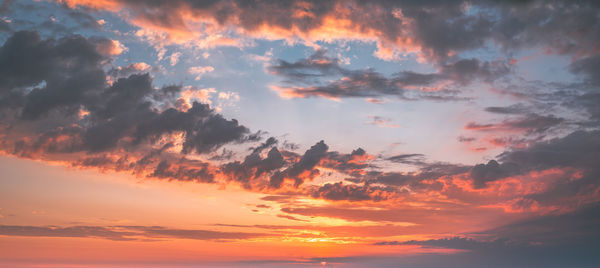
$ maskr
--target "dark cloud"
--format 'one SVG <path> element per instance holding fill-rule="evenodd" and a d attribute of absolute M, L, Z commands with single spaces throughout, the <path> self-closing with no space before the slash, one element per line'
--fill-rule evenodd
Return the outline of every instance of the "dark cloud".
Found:
<path fill-rule="evenodd" d="M 427 57 L 443 63 L 461 52 L 485 48 L 493 43 L 509 54 L 518 49 L 543 47 L 560 54 L 581 55 L 595 51 L 600 36 L 597 17 L 598 5 L 593 1 L 566 2 L 562 1 L 528 1 L 518 4 L 514 1 L 479 1 L 475 3 L 463 1 L 432 1 L 427 3 L 408 1 L 288 1 L 284 3 L 265 1 L 204 1 L 200 4 L 195 1 L 184 0 L 168 1 L 144 1 L 112 0 L 132 13 L 132 17 L 146 26 L 186 33 L 190 31 L 180 10 L 186 10 L 195 16 L 214 19 L 219 26 L 232 26 L 240 28 L 245 32 L 261 34 L 275 28 L 282 34 L 277 38 L 302 38 L 309 33 L 317 31 L 332 18 L 343 20 L 347 26 L 337 26 L 339 31 L 327 32 L 327 39 L 375 40 L 382 54 L 397 54 L 406 51 L 418 51 Z"/>
<path fill-rule="evenodd" d="M 22 116 L 27 119 L 34 119 L 56 107 L 73 108 L 73 106 L 79 105 L 88 94 L 101 91 L 104 86 L 105 77 L 100 63 L 107 58 L 98 52 L 94 44 L 79 36 L 75 36 L 54 40 L 42 40 L 36 32 L 26 32 L 22 31 L 14 34 L 8 39 L 0 49 L 0 93 L 4 100 L 13 99 L 20 99 L 23 106 Z M 27 87 L 34 87 L 26 96 L 22 92 Z"/>
<path fill-rule="evenodd" d="M 311 180 L 319 174 L 319 170 L 315 168 L 322 158 L 326 158 L 328 147 L 322 140 L 314 145 L 303 154 L 299 161 L 284 170 L 275 172 L 270 178 L 269 185 L 274 188 L 279 188 L 286 178 L 294 181 L 294 185 L 298 186 L 306 180 Z"/>
<path fill-rule="evenodd" d="M 567 105 L 574 108 L 578 110 L 582 110 L 586 111 L 589 117 L 589 121 L 584 123 L 595 125 L 600 125 L 600 106 L 597 104 L 600 103 L 600 93 L 594 92 L 586 93 L 582 95 L 577 97 Z"/>
<path fill-rule="evenodd" d="M 259 133 L 253 134 L 234 119 L 227 119 L 210 108 L 208 104 L 194 103 L 186 110 L 173 108 L 182 86 L 154 87 L 152 79 L 148 73 L 138 73 L 117 79 L 112 85 L 107 83 L 104 68 L 111 60 L 110 46 L 114 45 L 111 40 L 100 38 L 85 38 L 74 34 L 63 38 L 42 40 L 36 32 L 20 31 L 9 37 L 0 49 L 0 111 L 4 112 L 1 123 L 7 135 L 2 145 L 4 151 L 21 156 L 51 158 L 57 153 L 90 154 L 73 163 L 88 167 L 112 168 L 119 170 L 148 171 L 155 177 L 208 182 L 213 182 L 214 173 L 206 163 L 185 159 L 186 154 L 193 153 L 206 154 L 211 153 L 227 144 L 260 140 Z M 148 153 L 155 145 L 161 147 L 172 142 L 165 142 L 171 134 L 182 134 L 181 153 Z"/>
<path fill-rule="evenodd" d="M 426 258 L 409 259 L 401 258 L 389 263 L 389 268 L 404 262 L 412 267 L 480 267 L 484 266 L 489 267 L 595 267 L 600 260 L 596 244 L 600 236 L 597 226 L 600 222 L 600 207 L 598 203 L 593 203 L 571 212 L 555 215 L 540 216 L 515 222 L 492 229 L 470 234 L 478 239 L 463 237 L 455 237 L 425 240 L 395 241 L 385 241 L 374 243 L 381 246 L 410 245 L 466 250 L 467 252 L 448 255 L 435 255 L 427 254 Z"/>
<path fill-rule="evenodd" d="M 233 180 L 238 181 L 246 185 L 251 181 L 265 175 L 272 173 L 274 171 L 278 171 L 287 163 L 280 152 L 275 146 L 268 153 L 264 159 L 260 155 L 261 149 L 256 148 L 253 153 L 245 157 L 244 161 L 242 162 L 237 161 L 225 164 L 222 168 L 222 171 L 226 174 L 230 175 Z"/>
<path fill-rule="evenodd" d="M 422 164 L 424 160 L 424 155 L 422 154 L 399 154 L 401 155 L 397 155 L 386 158 L 386 160 L 391 161 L 396 163 L 411 164 Z"/>
<path fill-rule="evenodd" d="M 474 58 L 469 59 L 462 59 L 442 66 L 442 69 L 439 75 L 446 79 L 463 84 L 465 84 L 476 79 L 480 79 L 486 82 L 491 82 L 510 72 L 510 68 L 507 62 L 500 60 L 489 62 L 483 62 Z"/>
<path fill-rule="evenodd" d="M 466 125 L 464 129 L 480 131 L 494 131 L 517 130 L 522 130 L 529 134 L 539 134 L 559 125 L 565 121 L 565 119 L 549 115 L 548 116 L 531 113 L 520 117 L 516 119 L 509 119 L 505 120 L 500 123 L 480 124 L 472 122 Z"/>
<path fill-rule="evenodd" d="M 275 64 L 267 66 L 267 70 L 272 74 L 286 78 L 288 82 L 310 83 L 312 81 L 316 81 L 315 79 L 321 78 L 327 76 L 347 73 L 348 71 L 342 68 L 338 59 L 327 56 L 327 50 L 317 50 L 307 58 L 299 60 L 295 62 L 289 62 L 280 59 L 276 60 Z"/>
<path fill-rule="evenodd" d="M 494 259 L 493 263 L 498 266 L 529 267 L 537 266 L 552 267 L 574 266 L 579 267 L 594 267 L 600 260 L 597 254 L 596 242 L 600 235 L 596 227 L 600 221 L 600 207 L 598 203 L 593 203 L 571 212 L 555 215 L 547 215 L 519 221 L 481 232 L 472 234 L 481 237 L 488 237 L 489 241 L 482 241 L 458 237 L 442 239 L 424 240 L 425 241 L 385 242 L 381 244 L 396 244 L 428 246 L 468 250 L 472 252 L 467 254 L 470 263 Z"/>
<path fill-rule="evenodd" d="M 491 242 L 474 240 L 470 238 L 464 237 L 451 237 L 453 238 L 448 238 L 425 240 L 412 240 L 400 242 L 401 241 L 387 241 L 377 242 L 373 244 L 376 245 L 386 246 L 395 245 L 415 245 L 427 247 L 434 247 L 455 249 L 468 250 L 488 250 L 494 248 L 500 248 L 504 246 L 504 240 L 496 240 Z"/>
<path fill-rule="evenodd" d="M 473 181 L 474 188 L 484 188 L 487 182 L 492 181 L 514 175 L 519 173 L 519 165 L 512 163 L 505 163 L 499 164 L 496 160 L 491 160 L 486 164 L 480 164 L 476 165 L 472 168 L 470 172 L 470 176 Z"/>
<path fill-rule="evenodd" d="M 263 143 L 256 147 L 251 148 L 252 152 L 252 153 L 256 154 L 256 153 L 260 154 L 264 150 L 272 146 L 273 146 L 277 145 L 279 141 L 275 138 L 274 137 L 270 137 Z"/>
<path fill-rule="evenodd" d="M 529 206 L 532 200 L 544 204 L 559 204 L 573 206 L 582 205 L 576 201 L 578 196 L 590 195 L 594 196 L 593 192 L 597 190 L 600 186 L 598 162 L 600 149 L 599 131 L 576 131 L 564 137 L 535 143 L 525 148 L 508 150 L 498 156 L 498 161 L 492 160 L 487 163 L 474 166 L 470 174 L 476 188 L 484 188 L 487 182 L 532 171 L 539 171 L 552 168 L 572 168 L 582 171 L 581 178 L 574 180 L 565 179 L 542 192 L 525 196 L 525 205 Z"/>
<path fill-rule="evenodd" d="M 597 160 L 600 155 L 600 133 L 597 131 L 576 131 L 562 138 L 558 138 L 543 142 L 538 143 L 524 149 L 505 152 L 498 157 L 503 162 L 511 162 L 516 163 L 529 169 L 540 169 L 554 167 L 569 167 L 592 168 L 596 167 Z"/>
<path fill-rule="evenodd" d="M 373 157 L 367 153 L 363 148 L 357 148 L 349 154 L 345 154 L 334 151 L 330 151 L 324 159 L 322 166 L 328 168 L 333 169 L 346 174 L 351 174 L 362 171 L 370 166 L 369 162 Z"/>
<path fill-rule="evenodd" d="M 485 111 L 492 113 L 505 114 L 525 114 L 529 113 L 529 109 L 522 104 L 515 104 L 510 106 L 502 107 L 493 107 L 495 106 L 485 108 Z"/>
<path fill-rule="evenodd" d="M 486 235 L 492 237 L 496 237 L 512 241 L 514 245 L 528 245 L 537 244 L 543 247 L 564 247 L 573 246 L 579 248 L 589 247 L 589 250 L 598 250 L 594 246 L 600 237 L 600 231 L 596 227 L 600 222 L 600 204 L 596 202 L 584 205 L 574 210 L 566 213 L 558 213 L 540 216 L 518 221 L 492 229 L 475 233 L 479 235 Z"/>
<path fill-rule="evenodd" d="M 187 167 L 170 163 L 166 160 L 162 160 L 156 167 L 154 171 L 151 176 L 159 178 L 177 178 L 178 180 L 206 182 L 209 183 L 214 181 L 214 176 L 208 168 L 208 163 L 197 163 L 192 167 Z"/>
<path fill-rule="evenodd" d="M 131 74 L 148 72 L 151 67 L 148 65 L 144 63 L 132 63 L 122 67 L 118 66 L 107 71 L 107 74 L 113 77 L 117 77 L 117 78 L 130 76 Z"/>
<path fill-rule="evenodd" d="M 385 95 L 393 95 L 403 98 L 416 98 L 446 100 L 457 100 L 462 99 L 455 96 L 456 92 L 447 87 L 441 88 L 435 83 L 449 81 L 458 85 L 464 85 L 476 79 L 486 82 L 490 82 L 508 73 L 510 69 L 504 61 L 482 62 L 477 59 L 463 59 L 444 64 L 439 72 L 426 74 L 417 73 L 410 71 L 402 71 L 387 77 L 373 69 L 357 70 L 351 70 L 341 67 L 338 59 L 327 56 L 325 50 L 318 50 L 307 58 L 292 62 L 279 60 L 274 64 L 267 67 L 270 73 L 285 78 L 284 85 L 275 87 L 283 96 L 294 97 L 322 97 L 331 98 L 354 97 L 375 97 Z M 437 91 L 437 94 L 421 92 L 421 88 L 425 91 Z M 332 77 L 338 79 L 331 82 Z M 412 96 L 404 95 L 408 92 Z"/>
<path fill-rule="evenodd" d="M 370 200 L 376 202 L 386 200 L 392 197 L 394 192 L 390 189 L 386 189 L 382 187 L 367 185 L 344 184 L 340 181 L 335 183 L 327 183 L 312 193 L 312 197 L 338 201 L 342 200 L 355 201 L 363 201 Z"/>
<path fill-rule="evenodd" d="M 570 65 L 570 71 L 576 74 L 580 74 L 584 77 L 585 81 L 589 83 L 594 86 L 600 86 L 600 71 L 598 71 L 600 67 L 600 55 L 595 55 L 590 57 L 586 57 L 578 60 L 574 62 Z"/>
<path fill-rule="evenodd" d="M 468 166 L 454 164 L 434 162 L 432 163 L 424 161 L 414 161 L 413 165 L 419 166 L 419 170 L 412 172 L 388 172 L 372 171 L 368 172 L 363 176 L 356 179 L 349 179 L 347 180 L 358 182 L 362 181 L 371 184 L 381 184 L 389 186 L 407 186 L 416 190 L 419 189 L 441 190 L 442 185 L 437 182 L 430 184 L 423 184 L 422 182 L 426 180 L 434 180 L 441 177 L 454 175 L 463 173 L 469 170 Z"/>

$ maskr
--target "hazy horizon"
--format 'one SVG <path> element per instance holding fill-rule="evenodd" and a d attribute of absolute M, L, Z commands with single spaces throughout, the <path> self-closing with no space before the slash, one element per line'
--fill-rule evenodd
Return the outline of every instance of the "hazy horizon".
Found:
<path fill-rule="evenodd" d="M 3 0 L 0 5 L 0 267 L 598 267 L 600 263 L 600 69 L 600 4 L 595 1 L 376 1 L 154 0 Z"/>

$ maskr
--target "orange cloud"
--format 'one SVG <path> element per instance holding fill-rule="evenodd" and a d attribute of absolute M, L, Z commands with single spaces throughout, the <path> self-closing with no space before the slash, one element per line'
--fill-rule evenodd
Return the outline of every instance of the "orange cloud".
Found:
<path fill-rule="evenodd" d="M 201 47 L 228 46 L 243 46 L 249 44 L 248 39 L 284 40 L 289 43 L 302 43 L 309 46 L 317 47 L 316 42 L 332 42 L 344 40 L 375 43 L 377 48 L 374 55 L 385 60 L 396 60 L 403 55 L 411 53 L 421 54 L 422 46 L 411 36 L 412 20 L 402 15 L 401 9 L 395 9 L 391 18 L 396 23 L 394 36 L 382 31 L 376 24 L 391 11 L 376 5 L 364 6 L 349 2 L 334 2 L 323 4 L 328 6 L 323 14 L 322 6 L 315 6 L 311 3 L 300 1 L 288 9 L 277 5 L 258 4 L 264 8 L 288 17 L 289 23 L 284 23 L 262 16 L 255 23 L 246 17 L 258 16 L 252 12 L 265 12 L 258 8 L 254 9 L 243 7 L 231 2 L 221 2 L 203 7 L 192 5 L 184 1 L 150 4 L 112 0 L 93 1 L 89 0 L 57 0 L 72 8 L 83 6 L 95 9 L 122 13 L 133 24 L 144 29 L 138 34 L 150 40 L 169 43 L 188 43 Z M 371 15 L 365 18 L 357 17 L 358 10 L 368 8 Z M 219 13 L 222 10 L 228 10 L 226 17 Z"/>

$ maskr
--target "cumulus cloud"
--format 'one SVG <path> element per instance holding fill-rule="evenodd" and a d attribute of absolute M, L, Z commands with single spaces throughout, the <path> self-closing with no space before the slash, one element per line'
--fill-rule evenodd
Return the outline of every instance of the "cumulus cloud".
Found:
<path fill-rule="evenodd" d="M 306 180 L 311 180 L 319 174 L 319 170 L 315 168 L 320 161 L 322 159 L 326 157 L 326 153 L 329 148 L 322 140 L 314 145 L 303 154 L 299 161 L 295 163 L 291 166 L 283 170 L 275 172 L 270 178 L 269 183 L 271 187 L 280 188 L 285 179 L 289 179 L 293 180 L 294 185 L 297 186 L 301 185 Z"/>
<path fill-rule="evenodd" d="M 216 165 L 208 161 L 192 158 L 189 154 L 213 156 L 224 146 L 260 140 L 261 132 L 254 133 L 234 119 L 226 119 L 207 104 L 195 102 L 210 92 L 174 85 L 154 88 L 152 77 L 143 71 L 151 67 L 140 62 L 107 71 L 116 79 L 108 84 L 104 70 L 111 56 L 98 50 L 95 42 L 99 39 L 88 39 L 78 36 L 70 36 L 59 39 L 42 40 L 35 32 L 16 32 L 0 49 L 0 77 L 4 78 L 0 84 L 0 108 L 8 115 L 1 119 L 5 137 L 1 144 L 4 152 L 23 157 L 66 162 L 76 166 L 129 171 L 137 175 L 166 179 L 212 183 L 224 177 L 253 189 L 264 187 L 281 188 L 287 179 L 295 188 L 319 175 L 321 167 L 345 174 L 361 174 L 373 157 L 359 148 L 348 154 L 331 151 L 324 141 L 320 141 L 301 155 L 277 148 L 278 141 L 272 137 L 257 146 L 242 160 Z M 231 94 L 221 94 L 221 99 L 236 98 Z M 290 147 L 285 142 L 283 148 Z"/>
<path fill-rule="evenodd" d="M 228 163 L 223 166 L 223 172 L 230 175 L 232 179 L 241 182 L 246 186 L 252 180 L 259 178 L 263 175 L 270 174 L 274 171 L 278 170 L 284 166 L 286 162 L 281 153 L 276 147 L 272 147 L 268 152 L 266 158 L 261 158 L 261 152 L 277 142 L 274 138 L 269 138 L 266 143 L 254 149 L 254 150 L 250 155 L 246 156 L 243 162 L 237 161 Z"/>
<path fill-rule="evenodd" d="M 486 164 L 481 164 L 475 165 L 472 169 L 470 173 L 475 188 L 481 188 L 485 187 L 486 182 L 495 180 L 517 174 L 519 171 L 519 166 L 514 163 L 505 163 L 499 164 L 496 160 L 491 160 Z"/>
<path fill-rule="evenodd" d="M 213 70 L 215 69 L 211 66 L 193 66 L 188 69 L 188 73 L 193 74 L 191 75 L 196 75 L 195 80 L 200 80 L 203 74 L 211 72 L 215 71 Z"/>
<path fill-rule="evenodd" d="M 144 62 L 135 62 L 137 63 L 132 63 L 125 66 L 124 67 L 118 66 L 107 71 L 107 74 L 112 76 L 113 77 L 126 77 L 132 74 L 137 73 L 142 73 L 149 72 L 152 68 L 153 67 Z"/>
<path fill-rule="evenodd" d="M 181 86 L 154 87 L 149 74 L 140 72 L 148 68 L 147 64 L 137 63 L 118 69 L 113 69 L 108 72 L 120 77 L 110 85 L 106 83 L 104 65 L 112 54 L 100 49 L 98 45 L 112 42 L 96 38 L 88 39 L 74 35 L 56 40 L 52 39 L 44 40 L 35 32 L 17 32 L 10 37 L 0 49 L 0 109 L 7 115 L 2 118 L 3 135 L 2 149 L 6 152 L 26 157 L 60 159 L 59 154 L 99 154 L 85 157 L 74 163 L 86 166 L 111 166 L 116 169 L 148 170 L 151 176 L 211 182 L 212 176 L 205 164 L 185 159 L 185 155 L 191 153 L 206 154 L 212 152 L 226 144 L 258 140 L 260 138 L 233 119 L 229 120 L 218 114 L 207 104 L 193 102 L 190 107 L 178 108 L 182 91 Z M 150 154 L 146 153 L 154 146 L 162 147 L 170 142 L 178 143 L 179 153 L 172 146 L 165 152 Z M 128 75 L 129 70 L 137 72 Z"/>

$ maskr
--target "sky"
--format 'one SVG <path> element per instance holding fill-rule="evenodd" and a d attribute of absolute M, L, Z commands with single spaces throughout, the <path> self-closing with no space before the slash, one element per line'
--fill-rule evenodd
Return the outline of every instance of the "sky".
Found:
<path fill-rule="evenodd" d="M 53 0 L 3 0 L 0 5 L 0 267 L 596 267 L 600 266 L 600 61 L 600 5 L 595 1 L 332 1 Z"/>

